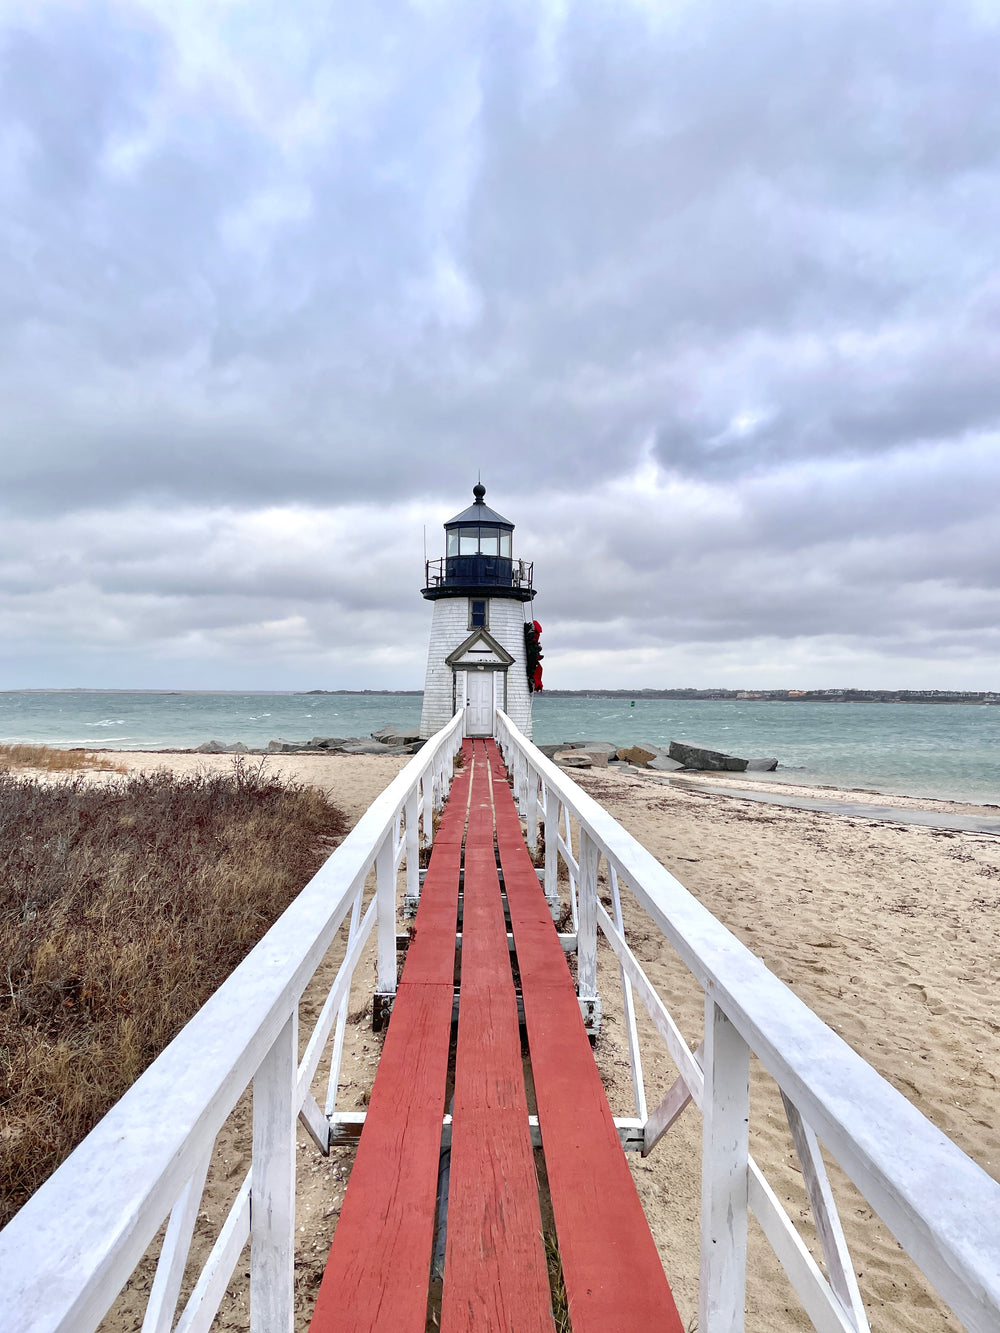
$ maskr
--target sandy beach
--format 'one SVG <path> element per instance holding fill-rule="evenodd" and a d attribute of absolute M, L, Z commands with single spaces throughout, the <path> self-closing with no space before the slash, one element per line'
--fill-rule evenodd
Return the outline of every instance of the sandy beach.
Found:
<path fill-rule="evenodd" d="M 1000 967 L 1000 838 L 782 808 L 690 790 L 683 783 L 596 769 L 572 775 L 822 1018 L 989 1173 L 1000 1179 L 1000 1131 L 996 1116 L 1000 1031 L 991 996 Z M 692 1107 L 647 1160 L 629 1159 L 683 1318 L 690 1322 L 697 1309 L 701 1118 Z M 873 1327 L 927 1333 L 959 1327 L 894 1240 L 834 1165 L 830 1174 Z M 341 1149 L 325 1160 L 300 1131 L 299 1325 L 304 1329 L 349 1169 L 350 1153 Z M 407 761 L 393 756 L 293 755 L 268 758 L 268 767 L 294 780 L 318 784 L 355 819 Z M 802 1183 L 776 1089 L 754 1064 L 750 1150 L 810 1240 Z M 636 951 L 693 1048 L 701 1038 L 702 994 L 638 906 L 626 900 L 626 923 Z M 808 1322 L 755 1223 L 751 1223 L 747 1329 L 808 1329 Z M 606 947 L 599 957 L 606 1018 L 597 1053 L 615 1114 L 634 1115 L 615 960 Z M 350 1072 L 342 1109 L 363 1106 L 377 1065 L 378 1042 L 363 1011 L 371 986 L 370 970 L 358 976 L 346 1063 Z M 212 1173 L 204 1219 L 216 1220 L 248 1155 L 249 1113 L 242 1103 L 219 1138 L 223 1169 Z M 128 769 L 168 767 L 178 773 L 229 766 L 230 756 L 115 754 Z M 675 1072 L 650 1024 L 641 1025 L 650 1106 L 667 1089 Z M 302 1005 L 304 1032 L 338 961 L 336 946 Z M 880 804 L 969 814 L 977 807 L 879 796 Z M 222 1327 L 244 1328 L 245 1308 L 238 1297 L 225 1312 Z M 128 1292 L 108 1328 L 129 1328 Z M 802 794 L 857 801 L 858 794 L 808 788 Z M 739 786 L 735 780 L 697 777 L 698 785 Z"/>

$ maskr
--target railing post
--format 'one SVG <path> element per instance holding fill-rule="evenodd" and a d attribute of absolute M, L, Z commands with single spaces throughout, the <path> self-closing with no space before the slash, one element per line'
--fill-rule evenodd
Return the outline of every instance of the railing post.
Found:
<path fill-rule="evenodd" d="M 377 993 L 384 995 L 395 995 L 397 978 L 396 931 L 396 887 L 393 860 L 393 848 L 391 836 L 385 836 L 376 854 L 377 938 Z"/>
<path fill-rule="evenodd" d="M 419 806 L 417 789 L 415 785 L 405 800 L 405 823 L 406 895 L 415 902 L 419 899 L 420 889 L 419 845 L 418 823 L 419 819 Z"/>
<path fill-rule="evenodd" d="M 534 858 L 537 851 L 538 841 L 538 775 L 530 765 L 526 764 L 526 839 L 529 850 Z"/>
<path fill-rule="evenodd" d="M 701 1249 L 698 1327 L 701 1333 L 743 1333 L 744 1325 L 747 1232 L 749 1085 L 749 1047 L 711 996 L 706 994 L 705 1017 Z"/>
<path fill-rule="evenodd" d="M 252 1184 L 251 1188 L 250 1333 L 292 1333 L 294 1310 L 295 1163 L 297 1051 L 297 1014 L 293 1011 L 253 1078 Z"/>
<path fill-rule="evenodd" d="M 421 844 L 425 849 L 433 844 L 433 781 L 429 773 L 424 773 L 421 783 L 421 839 Z"/>
<path fill-rule="evenodd" d="M 544 873 L 544 890 L 546 899 L 552 909 L 557 908 L 559 901 L 558 878 L 558 862 L 559 858 L 558 841 L 559 834 L 558 815 L 559 805 L 554 792 L 543 786 L 544 796 L 544 834 L 545 850 Z"/>
<path fill-rule="evenodd" d="M 579 868 L 577 946 L 578 970 L 578 995 L 582 998 L 594 998 L 597 993 L 596 949 L 597 945 L 597 873 L 599 857 L 599 848 L 581 824 L 579 831 Z"/>

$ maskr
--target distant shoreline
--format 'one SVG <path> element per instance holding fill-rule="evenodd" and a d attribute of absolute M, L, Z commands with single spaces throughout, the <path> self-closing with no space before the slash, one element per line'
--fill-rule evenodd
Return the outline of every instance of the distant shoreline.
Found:
<path fill-rule="evenodd" d="M 752 690 L 740 689 L 646 688 L 638 690 L 593 688 L 576 690 L 545 688 L 541 699 L 602 699 L 626 701 L 761 702 L 826 703 L 884 703 L 961 704 L 975 706 L 1000 706 L 1000 691 L 897 690 L 831 689 L 816 690 L 772 689 Z M 0 690 L 0 695 L 27 694 L 132 694 L 194 696 L 257 696 L 280 695 L 291 697 L 329 696 L 378 697 L 422 697 L 423 689 L 370 689 L 252 690 L 80 687 L 25 687 Z"/>
<path fill-rule="evenodd" d="M 897 690 L 820 690 L 808 691 L 786 690 L 762 690 L 758 691 L 717 689 L 703 690 L 685 689 L 601 690 L 562 690 L 553 688 L 544 690 L 543 697 L 627 700 L 669 700 L 703 702 L 728 702 L 859 703 L 896 703 L 1000 705 L 1000 692 L 991 691 Z"/>

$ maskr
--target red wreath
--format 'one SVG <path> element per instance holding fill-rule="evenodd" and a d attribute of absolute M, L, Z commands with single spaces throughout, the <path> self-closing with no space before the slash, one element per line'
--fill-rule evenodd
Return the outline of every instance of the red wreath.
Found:
<path fill-rule="evenodd" d="M 524 629 L 526 648 L 526 662 L 529 690 L 533 692 L 541 692 L 543 688 L 541 663 L 543 656 L 540 645 L 540 639 L 542 628 L 538 620 L 525 623 Z"/>

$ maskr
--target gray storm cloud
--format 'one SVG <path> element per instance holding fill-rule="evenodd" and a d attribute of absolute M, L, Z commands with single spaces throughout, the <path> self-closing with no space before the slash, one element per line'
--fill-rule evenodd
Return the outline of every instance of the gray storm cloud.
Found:
<path fill-rule="evenodd" d="M 0 3 L 0 684 L 420 685 L 427 617 L 419 597 L 422 527 L 437 555 L 441 520 L 464 505 L 478 468 L 536 566 L 551 683 L 994 685 L 1000 665 L 997 526 L 1000 473 L 999 18 L 980 4 L 698 1 L 657 8 L 635 4 L 395 6 L 254 3 L 181 9 L 162 1 Z"/>

